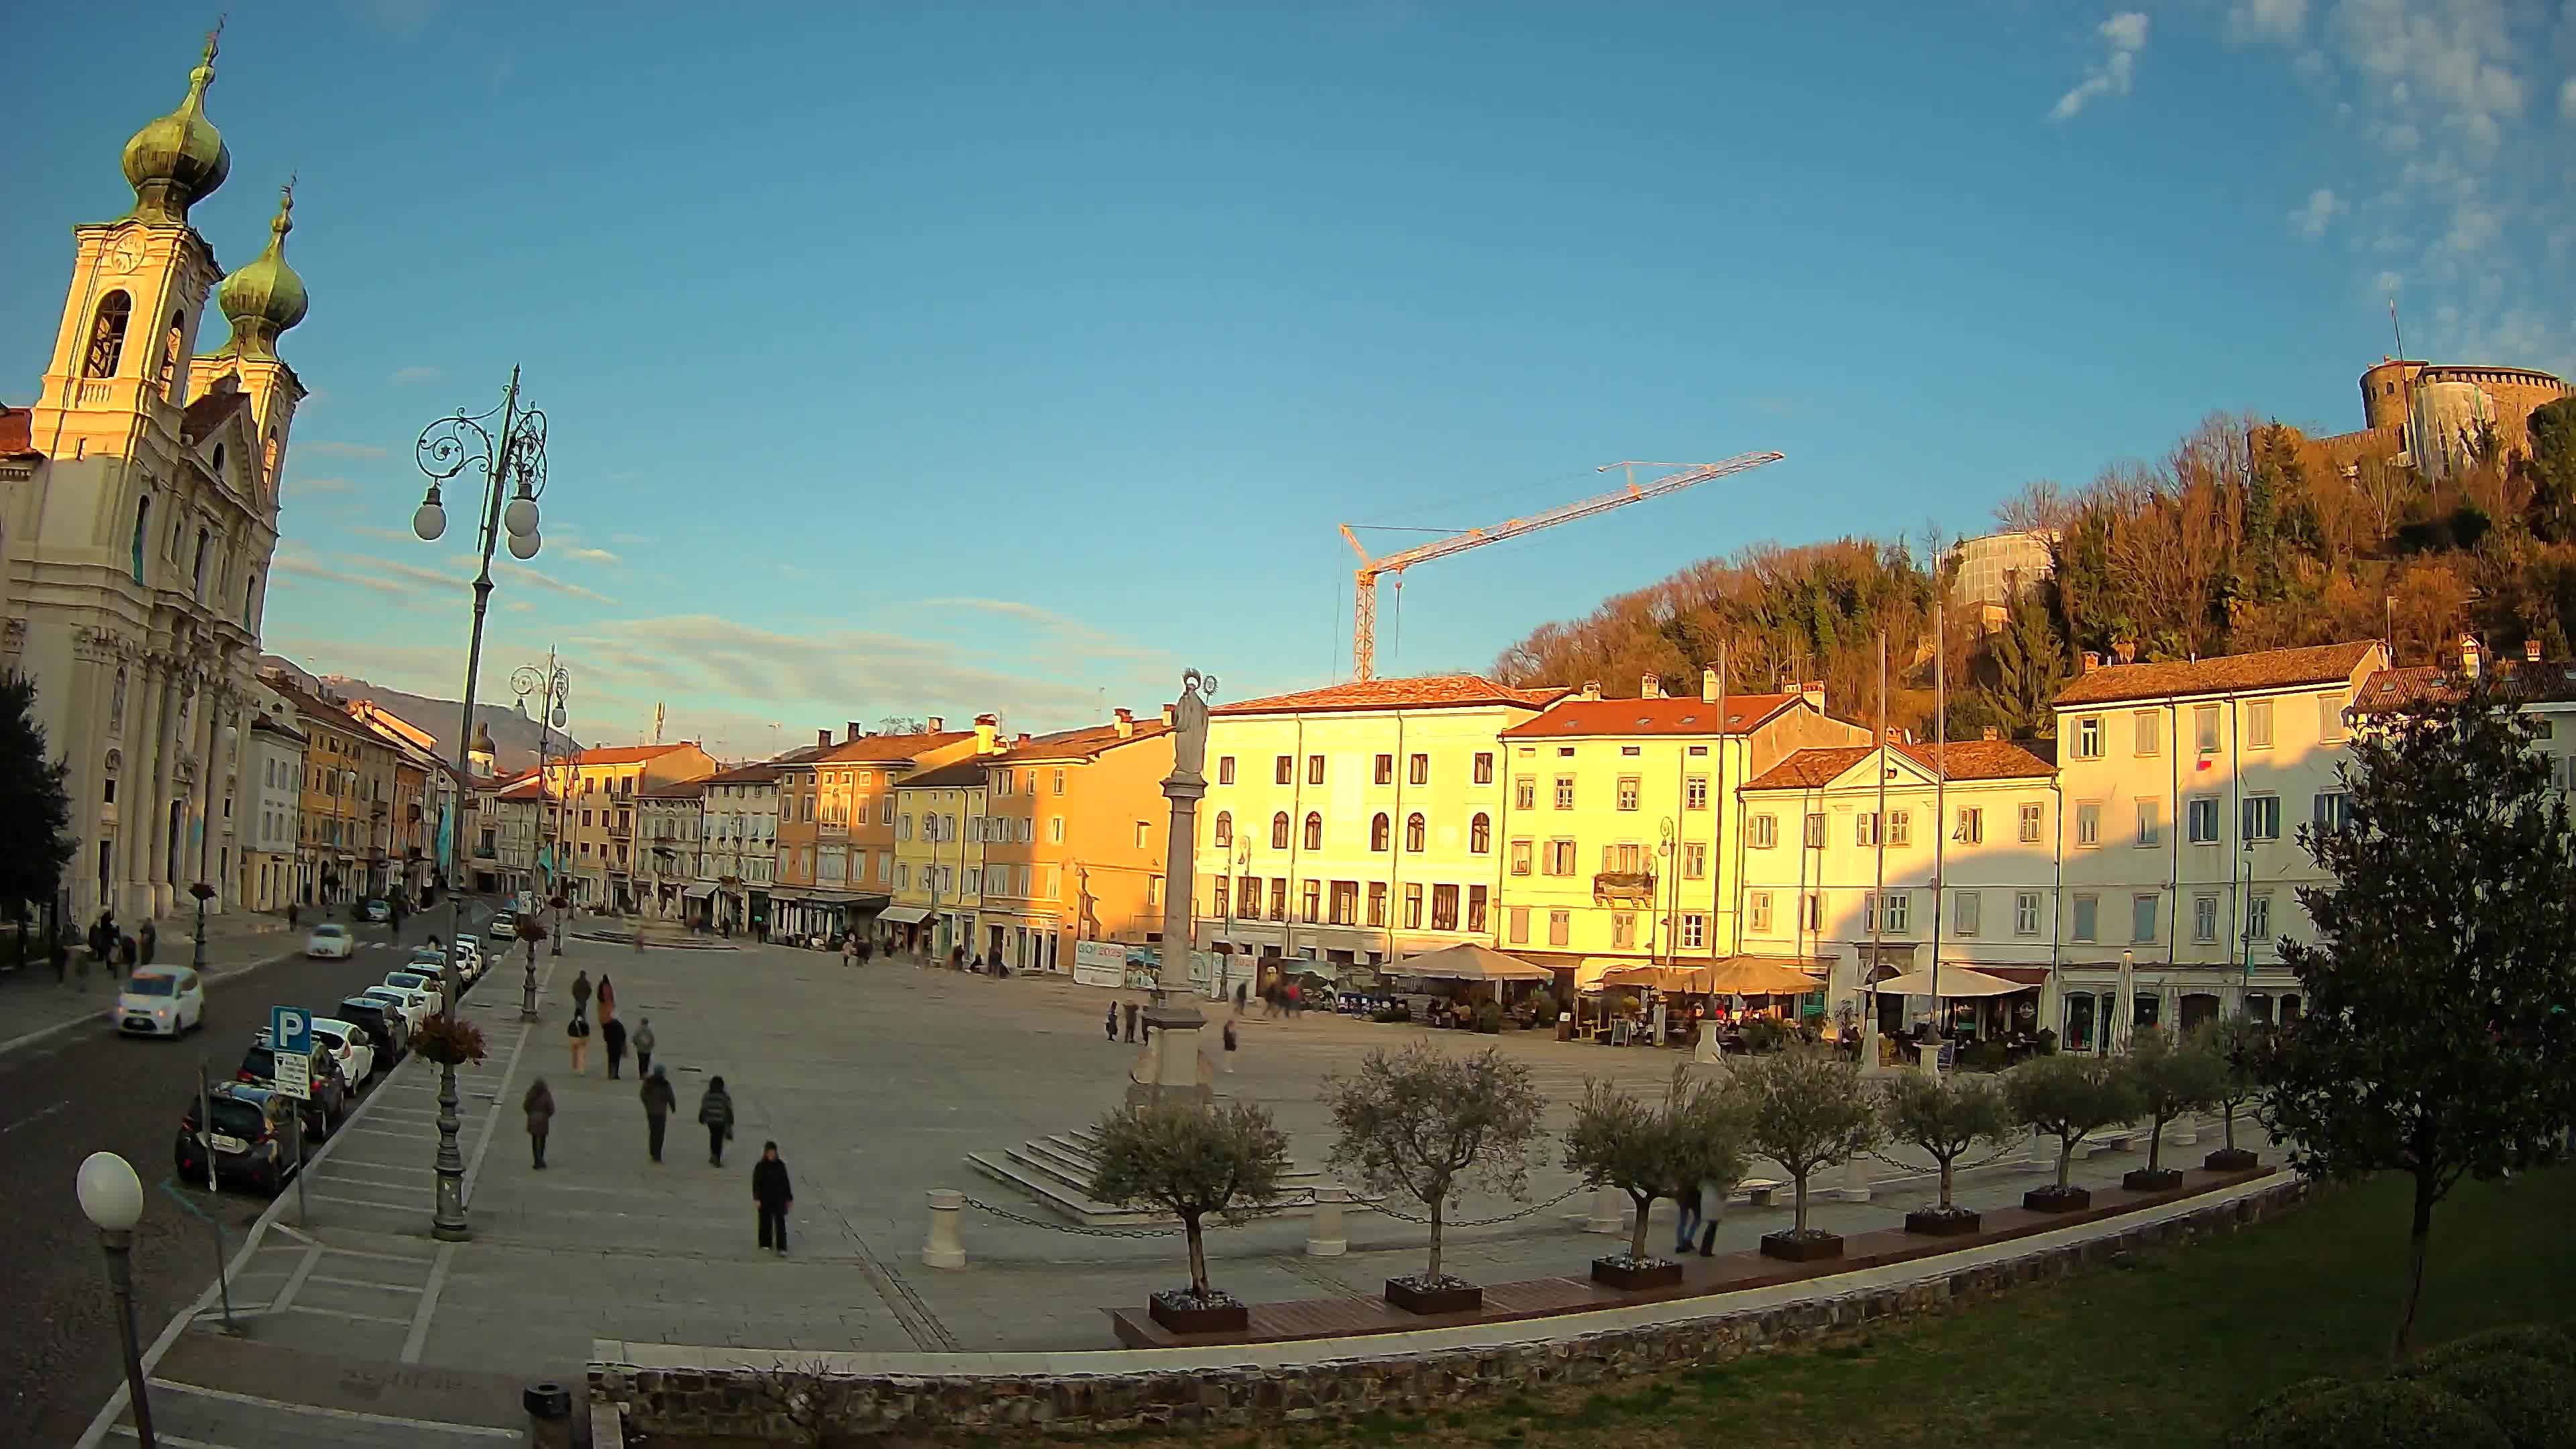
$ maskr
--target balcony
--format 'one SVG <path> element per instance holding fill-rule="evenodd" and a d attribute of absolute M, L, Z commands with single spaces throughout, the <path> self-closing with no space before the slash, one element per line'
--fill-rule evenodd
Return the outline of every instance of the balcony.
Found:
<path fill-rule="evenodd" d="M 1596 902 L 1627 901 L 1651 901 L 1655 898 L 1657 878 L 1653 871 L 1601 871 L 1593 876 L 1593 892 Z"/>
<path fill-rule="evenodd" d="M 609 836 L 615 839 L 630 839 L 633 833 L 631 823 L 612 823 L 607 824 L 606 829 Z"/>

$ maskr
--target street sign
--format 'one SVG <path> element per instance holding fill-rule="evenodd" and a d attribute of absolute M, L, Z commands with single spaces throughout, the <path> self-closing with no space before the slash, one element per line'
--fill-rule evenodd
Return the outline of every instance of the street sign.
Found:
<path fill-rule="evenodd" d="M 310 1058 L 312 1050 L 311 1018 L 305 1010 L 289 1006 L 274 1006 L 272 1010 L 271 1038 L 275 1089 L 279 1094 L 299 1099 L 310 1098 Z"/>
<path fill-rule="evenodd" d="M 278 1094 L 298 1099 L 308 1099 L 310 1095 L 310 1059 L 308 1054 L 292 1053 L 279 1049 L 274 1052 L 274 1089 Z"/>

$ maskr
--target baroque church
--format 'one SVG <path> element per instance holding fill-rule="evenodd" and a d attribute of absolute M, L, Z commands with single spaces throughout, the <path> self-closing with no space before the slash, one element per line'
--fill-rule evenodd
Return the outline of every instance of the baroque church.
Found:
<path fill-rule="evenodd" d="M 136 200 L 121 219 L 74 227 L 75 253 L 62 321 L 33 406 L 0 409 L 0 666 L 33 678 L 48 749 L 68 762 L 75 855 L 56 905 L 77 925 L 110 908 L 124 922 L 196 908 L 188 887 L 201 880 L 217 888 L 210 911 L 234 904 L 249 785 L 243 773 L 266 586 L 278 535 L 278 487 L 295 408 L 307 391 L 276 345 L 307 313 L 306 289 L 285 258 L 293 189 L 285 189 L 263 252 L 227 275 L 188 210 L 225 183 L 232 158 L 204 109 L 218 47 L 211 36 L 179 107 L 133 134 L 121 160 Z M 221 347 L 198 351 L 210 291 L 230 331 Z"/>

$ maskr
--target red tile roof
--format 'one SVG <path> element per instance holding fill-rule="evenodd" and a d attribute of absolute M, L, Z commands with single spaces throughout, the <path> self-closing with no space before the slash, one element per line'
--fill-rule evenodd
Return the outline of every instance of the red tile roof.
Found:
<path fill-rule="evenodd" d="M 778 762 L 763 762 L 740 767 L 710 776 L 704 783 L 710 785 L 755 784 L 774 783 L 782 769 Z"/>
<path fill-rule="evenodd" d="M 685 741 L 681 743 L 622 747 L 602 747 L 586 749 L 573 759 L 572 763 L 578 765 L 608 765 L 641 763 L 656 759 L 678 750 L 690 748 L 693 743 Z"/>
<path fill-rule="evenodd" d="M 1718 705 L 1690 697 L 1585 700 L 1563 699 L 1541 714 L 1500 732 L 1500 737 L 1521 739 L 1661 735 L 1715 735 L 1722 729 Z M 1801 698 L 1795 694 L 1730 695 L 1724 705 L 1723 731 L 1729 733 L 1747 733 Z"/>
<path fill-rule="evenodd" d="M 2059 707 L 2170 697 L 2230 693 L 2342 682 L 2379 646 L 2373 640 L 2228 655 L 2194 661 L 2102 666 L 2073 680 L 2054 700 Z"/>
<path fill-rule="evenodd" d="M 1210 712 L 1219 715 L 1244 715 L 1512 705 L 1542 710 L 1569 692 L 1561 687 L 1513 688 L 1468 673 L 1352 682 L 1222 705 Z"/>
<path fill-rule="evenodd" d="M 2385 713 L 2436 695 L 2458 695 L 2466 677 L 2454 666 L 2412 666 L 2379 670 L 2370 676 L 2359 690 L 2352 707 L 2358 714 Z M 2576 698 L 2576 665 L 2562 662 L 2529 663 L 2511 658 L 2489 661 L 2501 688 L 2516 699 L 2538 702 L 2556 702 Z"/>
<path fill-rule="evenodd" d="M 247 394 L 237 391 L 207 393 L 189 404 L 184 411 L 181 422 L 182 440 L 193 443 L 208 436 L 232 414 L 247 407 L 250 401 Z"/>
<path fill-rule="evenodd" d="M 2055 767 L 2031 751 L 2009 741 L 1954 741 L 1943 747 L 1927 744 L 1899 744 L 1891 747 L 1937 777 L 1942 773 L 1939 762 L 1946 756 L 1947 778 L 1952 781 L 2045 778 L 2055 775 Z M 1747 790 L 1821 788 L 1875 753 L 1875 746 L 1843 746 L 1802 749 L 1742 787 Z"/>
<path fill-rule="evenodd" d="M 1134 722 L 1128 735 L 1121 737 L 1115 723 L 1096 725 L 1035 737 L 988 759 L 1000 763 L 1073 760 L 1088 760 L 1120 746 L 1161 737 L 1172 733 L 1174 728 L 1158 718 Z"/>
<path fill-rule="evenodd" d="M 830 748 L 801 763 L 832 764 L 910 760 L 922 754 L 975 738 L 971 731 L 944 731 L 946 732 L 867 735 Z"/>
<path fill-rule="evenodd" d="M 996 757 L 990 756 L 971 756 L 908 777 L 898 782 L 898 789 L 925 788 L 971 788 L 984 784 L 984 767 Z"/>
<path fill-rule="evenodd" d="M 663 799 L 694 799 L 703 797 L 707 781 L 703 780 L 693 780 L 657 786 L 639 792 L 639 798 L 648 800 Z"/>

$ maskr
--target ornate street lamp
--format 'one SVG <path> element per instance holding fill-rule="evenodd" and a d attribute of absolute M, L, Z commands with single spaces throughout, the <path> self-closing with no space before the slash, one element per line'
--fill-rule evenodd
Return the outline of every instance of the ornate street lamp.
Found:
<path fill-rule="evenodd" d="M 513 671 L 510 685 L 524 712 L 526 701 L 531 694 L 539 696 L 540 741 L 537 806 L 539 831 L 538 849 L 544 849 L 544 824 L 548 791 L 546 761 L 552 731 L 566 725 L 569 672 L 557 664 L 552 650 L 545 667 L 523 666 Z M 534 942 L 526 952 L 522 1021 L 533 1022 L 538 1019 L 534 973 Z M 546 884 L 550 893 L 561 870 L 560 860 L 549 853 Z M 552 955 L 561 956 L 560 934 L 556 935 Z"/>
<path fill-rule="evenodd" d="M 83 1213 L 98 1230 L 106 1257 L 110 1284 L 115 1297 L 122 1359 L 138 1443 L 148 1449 L 156 1443 L 136 1328 L 130 1257 L 133 1230 L 142 1215 L 144 1199 L 139 1179 L 130 1164 L 113 1152 L 97 1151 L 84 1160 L 76 1174 L 76 1194 Z"/>
<path fill-rule="evenodd" d="M 480 565 L 473 587 L 472 623 L 456 750 L 456 770 L 460 779 L 471 779 L 468 757 L 473 731 L 475 698 L 495 548 L 505 534 L 512 557 L 525 561 L 541 549 L 538 500 L 546 485 L 546 415 L 519 405 L 520 370 L 514 367 L 501 407 L 479 414 L 456 413 L 425 428 L 416 445 L 417 462 L 431 482 L 413 520 L 414 533 L 426 543 L 438 540 L 447 527 L 440 486 L 472 469 L 480 471 L 485 490 L 478 513 Z M 462 1192 L 464 1165 L 458 1142 L 458 1095 L 454 1063 L 441 1065 L 433 1237 L 456 1242 L 471 1237 Z M 451 890 L 450 948 L 442 968 L 443 1011 L 452 1021 L 461 991 L 452 944 L 462 928 L 463 894 Z M 451 881 L 460 874 L 454 852 L 462 846 L 452 831 L 447 866 Z"/>
<path fill-rule="evenodd" d="M 206 968 L 204 935 L 206 903 L 218 892 L 208 883 L 200 879 L 190 887 L 190 893 L 196 900 L 195 938 L 192 957 L 192 968 L 202 976 Z"/>

